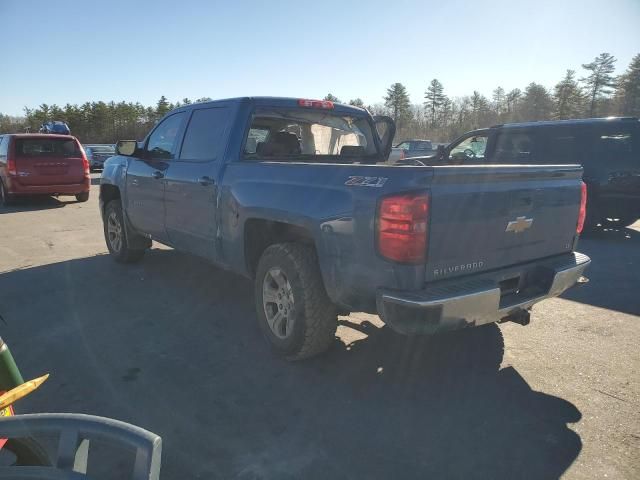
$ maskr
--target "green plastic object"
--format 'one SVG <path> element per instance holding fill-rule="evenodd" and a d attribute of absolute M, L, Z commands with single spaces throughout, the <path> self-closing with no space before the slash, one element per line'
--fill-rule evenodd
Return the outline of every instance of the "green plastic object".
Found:
<path fill-rule="evenodd" d="M 8 391 L 24 383 L 24 380 L 14 359 L 6 343 L 0 338 L 0 391 Z"/>

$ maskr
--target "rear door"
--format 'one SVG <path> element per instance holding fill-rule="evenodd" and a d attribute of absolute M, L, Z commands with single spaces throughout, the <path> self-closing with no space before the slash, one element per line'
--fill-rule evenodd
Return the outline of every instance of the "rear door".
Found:
<path fill-rule="evenodd" d="M 215 261 L 216 210 L 217 186 L 216 181 L 223 159 L 231 121 L 229 107 L 222 107 L 194 109 L 185 132 L 184 138 L 178 158 L 170 163 L 165 179 L 165 207 L 166 211 L 165 224 L 172 246 Z"/>
<path fill-rule="evenodd" d="M 580 184 L 582 169 L 578 166 L 459 166 L 455 167 L 435 167 L 431 193 L 427 279 L 431 280 L 456 276 L 518 264 L 571 251 L 575 237 L 581 191 Z"/>
<path fill-rule="evenodd" d="M 180 139 L 181 139 L 187 112 L 178 112 L 163 119 L 156 127 L 147 138 L 144 147 L 137 157 L 130 157 L 126 177 L 126 209 L 128 217 L 134 227 L 141 232 L 148 234 L 161 241 L 166 241 L 164 196 L 165 186 L 165 176 L 171 161 L 175 159 Z"/>
<path fill-rule="evenodd" d="M 15 137 L 13 144 L 13 156 L 16 162 L 17 175 L 19 183 L 28 186 L 63 185 L 83 183 L 84 179 L 84 169 L 82 152 L 76 138 L 42 135 L 31 137 Z"/>

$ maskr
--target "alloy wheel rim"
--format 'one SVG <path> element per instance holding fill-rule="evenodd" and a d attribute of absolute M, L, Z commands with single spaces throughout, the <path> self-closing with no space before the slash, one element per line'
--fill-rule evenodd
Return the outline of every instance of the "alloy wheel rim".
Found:
<path fill-rule="evenodd" d="M 295 304 L 291 286 L 289 281 L 283 270 L 275 266 L 267 272 L 263 280 L 263 288 L 262 293 L 263 307 L 269 328 L 274 335 L 280 339 L 286 339 L 292 334 L 294 323 Z"/>
<path fill-rule="evenodd" d="M 107 229 L 108 239 L 110 244 L 112 248 L 115 252 L 119 252 L 122 246 L 122 228 L 120 223 L 115 212 L 111 212 L 108 218 L 107 223 Z"/>

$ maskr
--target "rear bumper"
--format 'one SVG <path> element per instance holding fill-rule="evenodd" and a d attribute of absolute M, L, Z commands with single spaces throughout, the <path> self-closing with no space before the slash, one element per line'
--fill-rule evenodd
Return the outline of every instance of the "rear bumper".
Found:
<path fill-rule="evenodd" d="M 13 195 L 74 195 L 89 191 L 91 181 L 89 177 L 86 177 L 82 183 L 57 185 L 23 185 L 14 180 L 9 184 L 8 189 L 9 193 Z"/>
<path fill-rule="evenodd" d="M 578 253 L 572 253 L 522 265 L 438 283 L 421 291 L 398 291 L 383 289 L 377 292 L 377 310 L 382 319 L 395 331 L 402 334 L 432 334 L 495 322 L 528 309 L 539 301 L 559 295 L 576 283 L 590 262 L 589 256 Z M 511 288 L 516 283 L 519 288 Z M 506 285 L 511 286 L 507 291 Z"/>

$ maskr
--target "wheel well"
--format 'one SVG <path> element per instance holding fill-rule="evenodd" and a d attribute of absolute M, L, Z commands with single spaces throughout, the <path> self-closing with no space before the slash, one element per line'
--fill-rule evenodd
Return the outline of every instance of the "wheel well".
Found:
<path fill-rule="evenodd" d="M 314 241 L 310 231 L 303 227 L 286 223 L 261 219 L 249 219 L 245 224 L 244 233 L 245 259 L 249 273 L 253 276 L 256 272 L 257 266 L 261 256 L 265 249 L 274 244 L 288 242 L 295 242 L 302 243 L 314 246 Z"/>
<path fill-rule="evenodd" d="M 103 207 L 107 205 L 111 200 L 120 199 L 121 196 L 119 188 L 113 185 L 106 184 L 100 186 L 100 196 L 103 203 Z"/>

